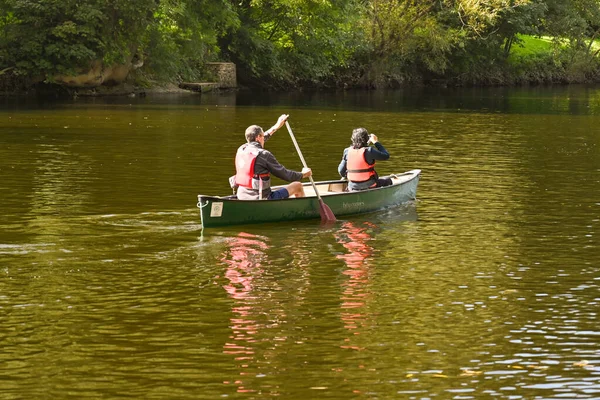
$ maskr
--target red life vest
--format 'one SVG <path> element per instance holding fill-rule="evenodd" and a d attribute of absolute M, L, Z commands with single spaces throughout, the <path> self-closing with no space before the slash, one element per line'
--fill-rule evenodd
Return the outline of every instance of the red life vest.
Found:
<path fill-rule="evenodd" d="M 255 162 L 262 149 L 248 144 L 244 144 L 238 148 L 235 160 L 236 170 L 235 183 L 240 186 L 253 189 L 253 185 L 252 183 L 253 179 L 259 179 L 270 176 L 270 173 L 262 174 L 254 174 L 254 168 Z"/>
<path fill-rule="evenodd" d="M 359 149 L 349 148 L 347 155 L 347 179 L 353 182 L 365 182 L 375 176 L 375 162 L 371 165 L 366 162 L 364 155 L 367 147 L 364 147 Z"/>

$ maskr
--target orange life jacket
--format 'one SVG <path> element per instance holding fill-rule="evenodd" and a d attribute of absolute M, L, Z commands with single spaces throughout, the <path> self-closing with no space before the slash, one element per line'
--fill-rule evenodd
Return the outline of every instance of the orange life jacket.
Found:
<path fill-rule="evenodd" d="M 235 181 L 237 185 L 251 189 L 253 189 L 253 179 L 260 179 L 264 177 L 269 177 L 270 173 L 262 174 L 254 174 L 254 168 L 255 162 L 262 149 L 248 144 L 244 144 L 238 148 L 235 159 L 236 170 Z"/>
<path fill-rule="evenodd" d="M 369 165 L 365 159 L 364 154 L 367 148 L 364 147 L 359 149 L 349 148 L 347 155 L 347 179 L 353 182 L 364 182 L 369 180 L 376 174 L 375 169 L 375 163 Z"/>

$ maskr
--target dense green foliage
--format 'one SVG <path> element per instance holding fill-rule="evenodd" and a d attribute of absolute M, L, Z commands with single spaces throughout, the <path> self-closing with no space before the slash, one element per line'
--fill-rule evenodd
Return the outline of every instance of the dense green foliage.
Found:
<path fill-rule="evenodd" d="M 0 69 L 11 72 L 17 77 L 25 77 L 29 79 L 44 79 L 57 74 L 73 74 L 77 69 L 89 67 L 90 63 L 99 60 L 106 64 L 122 62 L 131 57 L 136 50 L 140 39 L 153 19 L 153 11 L 156 7 L 155 0 L 134 0 L 89 1 L 67 0 L 0 0 Z"/>
<path fill-rule="evenodd" d="M 231 61 L 236 63 L 240 84 L 276 88 L 330 86 L 388 87 L 411 82 L 445 82 L 451 84 L 505 84 L 535 82 L 579 82 L 597 80 L 600 68 L 599 51 L 595 43 L 600 33 L 600 0 L 235 0 L 0 0 L 0 81 L 5 86 L 26 87 L 39 82 L 59 82 L 61 77 L 87 73 L 94 66 L 124 65 L 130 69 L 130 77 L 140 82 L 202 79 L 205 72 L 204 63 L 214 61 Z M 532 50 L 541 36 L 548 45 Z M 531 46 L 532 51 L 522 51 L 524 45 Z"/>

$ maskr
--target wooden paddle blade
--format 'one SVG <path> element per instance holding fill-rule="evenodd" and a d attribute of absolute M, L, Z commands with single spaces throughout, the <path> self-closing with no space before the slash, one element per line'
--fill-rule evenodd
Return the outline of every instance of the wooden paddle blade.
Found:
<path fill-rule="evenodd" d="M 320 207 L 319 208 L 320 215 L 322 222 L 328 223 L 335 222 L 336 218 L 334 214 L 328 205 L 325 204 L 321 198 L 319 202 Z"/>

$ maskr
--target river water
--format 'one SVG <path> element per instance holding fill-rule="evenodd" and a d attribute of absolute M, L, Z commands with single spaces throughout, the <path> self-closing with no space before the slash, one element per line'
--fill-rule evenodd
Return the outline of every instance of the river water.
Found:
<path fill-rule="evenodd" d="M 61 103 L 5 99 L 0 109 L 0 399 L 253 399 L 278 397 L 284 399 L 535 399 L 600 397 L 600 128 L 600 87 L 557 87 L 553 88 L 427 89 L 401 91 L 285 94 L 157 95 L 140 98 L 80 99 Z M 381 175 L 418 168 L 423 171 L 416 202 L 384 212 L 346 218 L 329 227 L 314 221 L 201 230 L 196 194 L 229 194 L 227 179 L 233 172 L 233 156 L 248 124 L 270 127 L 281 113 L 290 113 L 290 124 L 316 180 L 334 179 L 343 148 L 349 145 L 352 128 L 362 126 L 377 134 L 393 157 L 377 166 Z M 282 164 L 299 171 L 302 164 L 284 128 L 266 144 Z"/>

